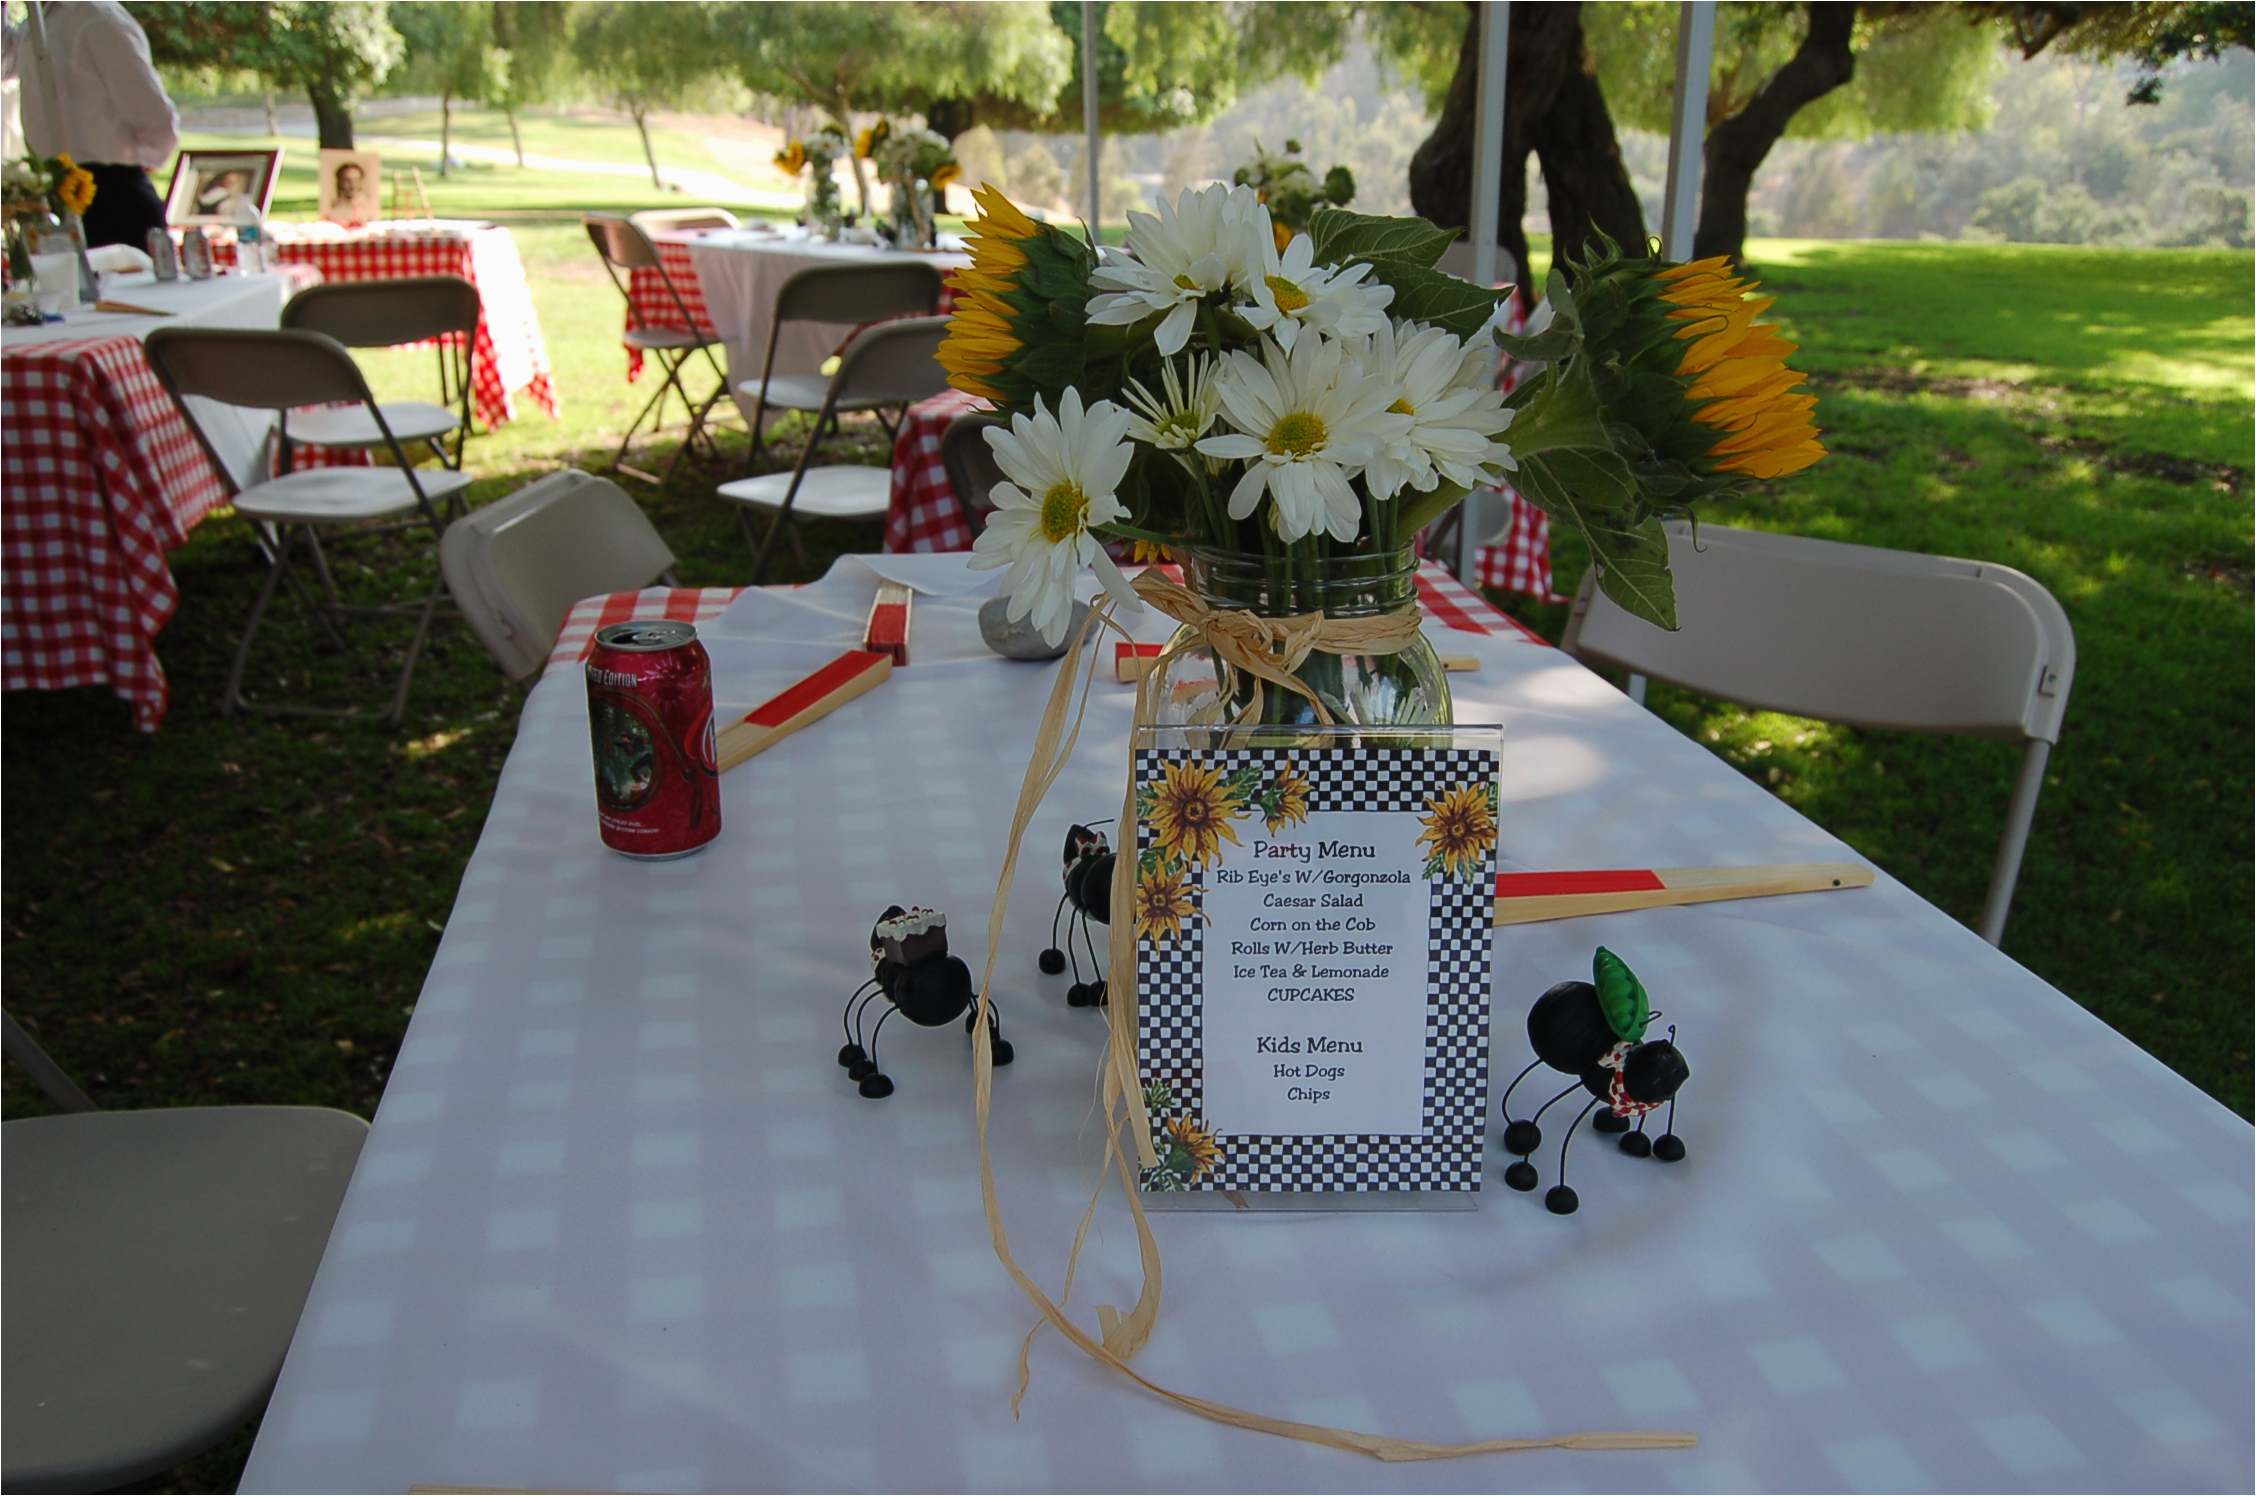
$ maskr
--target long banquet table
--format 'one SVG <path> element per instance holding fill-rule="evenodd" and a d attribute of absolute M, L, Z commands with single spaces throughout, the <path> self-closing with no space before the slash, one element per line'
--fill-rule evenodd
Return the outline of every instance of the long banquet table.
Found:
<path fill-rule="evenodd" d="M 1138 1369 L 1174 1389 L 1293 1419 L 1437 1441 L 1623 1428 L 1695 1432 L 1698 1448 L 1631 1453 L 1551 1451 L 1399 1465 L 1203 1422 L 1039 1336 L 1022 1419 L 1010 1409 L 1016 1352 L 1035 1315 L 996 1263 L 980 1206 L 966 1043 L 954 1029 L 886 1035 L 892 1098 L 864 1101 L 835 1065 L 837 1007 L 867 974 L 868 925 L 888 902 L 937 904 L 976 971 L 1011 808 L 1053 668 L 1000 662 L 978 643 L 971 611 L 995 581 L 949 557 L 846 558 L 816 586 L 745 591 L 702 624 L 723 708 L 750 706 L 856 638 L 881 571 L 920 582 L 911 663 L 884 685 L 723 778 L 723 835 L 690 860 L 635 864 L 597 845 L 583 685 L 567 668 L 536 686 L 247 1470 L 245 1491 L 403 1490 L 412 1484 L 554 1489 L 2247 1490 L 2252 1482 L 2250 1127 L 1884 873 L 1871 889 L 1514 926 L 1497 936 L 1491 1097 L 1526 1062 L 1525 1006 L 1607 944 L 1638 969 L 1690 1060 L 1679 1166 L 1629 1159 L 1585 1133 L 1571 1169 L 1583 1208 L 1561 1219 L 1496 1177 L 1470 1213 L 1159 1216 L 1166 1300 Z M 1504 724 L 1502 865 L 1542 870 L 1847 860 L 1846 847 L 1558 652 L 1496 623 L 1434 632 L 1480 668 L 1454 677 L 1458 720 Z M 1056 895 L 1062 829 L 1119 806 L 1131 693 L 1100 682 L 1074 756 L 1033 823 L 1006 920 L 994 996 L 1018 1059 L 995 1074 L 993 1140 L 1000 1197 L 1018 1259 L 1054 1292 L 1101 1154 L 1089 1113 L 1104 1024 L 1034 968 Z M 1084 1325 L 1135 1294 L 1136 1240 L 1118 1203 L 1100 1209 L 1071 1302 Z"/>

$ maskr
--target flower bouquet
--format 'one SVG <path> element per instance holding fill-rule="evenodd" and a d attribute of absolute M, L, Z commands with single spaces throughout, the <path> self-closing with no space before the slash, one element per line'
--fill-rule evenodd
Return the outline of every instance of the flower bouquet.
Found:
<path fill-rule="evenodd" d="M 1352 173 L 1345 165 L 1336 165 L 1319 181 L 1308 164 L 1300 158 L 1302 147 L 1298 139 L 1287 139 L 1282 156 L 1267 152 L 1256 138 L 1254 159 L 1235 170 L 1233 182 L 1251 187 L 1260 201 L 1268 208 L 1281 252 L 1290 233 L 1307 229 L 1317 208 L 1327 205 L 1342 208 L 1352 201 L 1357 187 Z"/>
<path fill-rule="evenodd" d="M 924 128 L 897 128 L 884 119 L 863 132 L 857 144 L 858 152 L 874 162 L 880 180 L 888 186 L 891 195 L 893 240 L 897 246 L 930 249 L 937 243 L 936 218 L 940 193 L 962 173 L 946 137 Z"/>
<path fill-rule="evenodd" d="M 807 170 L 803 215 L 809 232 L 818 238 L 836 240 L 845 221 L 834 170 L 836 163 L 848 156 L 853 148 L 842 130 L 834 125 L 827 125 L 801 138 L 792 140 L 773 158 L 777 168 L 792 178 Z"/>
<path fill-rule="evenodd" d="M 1054 643 L 1067 627 L 1075 571 L 1087 564 L 1126 606 L 1140 595 L 1186 626 L 1162 657 L 1161 721 L 1411 723 L 1449 720 L 1447 684 L 1417 625 L 1415 536 L 1473 489 L 1513 470 L 1520 491 L 1586 536 L 1608 595 L 1660 627 L 1676 626 L 1661 519 L 1754 479 L 1796 471 L 1824 453 L 1775 331 L 1720 260 L 1680 266 L 1605 249 L 1572 277 L 1552 272 L 1552 323 L 1533 338 L 1503 339 L 1495 332 L 1508 291 L 1478 287 L 1434 268 L 1454 234 L 1424 221 L 1322 209 L 1280 248 L 1271 213 L 1248 185 L 1188 190 L 1153 214 L 1132 213 L 1124 249 L 1099 255 L 1077 236 L 1030 219 L 991 187 L 982 190 L 953 324 L 939 355 L 957 389 L 995 401 L 1010 424 L 987 435 L 1005 477 L 972 564 L 1010 568 L 1001 590 Z M 1183 563 L 1187 586 L 1143 575 L 1132 588 L 1103 552 L 1100 537 L 1126 538 Z M 1498 344 L 1548 367 L 1505 399 L 1492 386 Z"/>

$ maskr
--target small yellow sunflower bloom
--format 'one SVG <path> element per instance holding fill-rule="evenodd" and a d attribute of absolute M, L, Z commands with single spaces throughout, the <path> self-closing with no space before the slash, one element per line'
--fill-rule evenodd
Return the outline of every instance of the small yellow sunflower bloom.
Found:
<path fill-rule="evenodd" d="M 804 142 L 795 138 L 774 156 L 774 165 L 787 176 L 795 177 L 805 168 L 807 160 Z"/>
<path fill-rule="evenodd" d="M 1164 860 L 1153 864 L 1138 875 L 1136 904 L 1136 933 L 1138 938 L 1156 941 L 1162 937 L 1181 938 L 1184 922 L 1201 916 L 1185 885 L 1186 875 L 1179 864 Z"/>
<path fill-rule="evenodd" d="M 1223 784 L 1220 769 L 1186 762 L 1168 764 L 1163 781 L 1154 789 L 1153 804 L 1147 818 L 1158 846 L 1195 867 L 1219 858 L 1223 838 L 1238 846 L 1240 842 L 1230 824 L 1243 812 L 1233 791 Z"/>
<path fill-rule="evenodd" d="M 1273 834 L 1284 826 L 1305 823 L 1310 806 L 1311 785 L 1294 764 L 1287 762 L 1281 765 L 1263 802 L 1266 829 Z"/>
<path fill-rule="evenodd" d="M 1494 785 L 1466 785 L 1427 800 L 1428 814 L 1420 818 L 1424 829 L 1416 844 L 1430 848 L 1426 876 L 1466 877 L 1477 870 L 1496 841 L 1497 829 Z"/>
<path fill-rule="evenodd" d="M 1196 1178 L 1212 1171 L 1219 1161 L 1220 1151 L 1215 1135 L 1195 1118 L 1174 1116 L 1166 1121 L 1162 1130 L 1169 1142 L 1183 1150 L 1191 1165 L 1191 1178 Z"/>

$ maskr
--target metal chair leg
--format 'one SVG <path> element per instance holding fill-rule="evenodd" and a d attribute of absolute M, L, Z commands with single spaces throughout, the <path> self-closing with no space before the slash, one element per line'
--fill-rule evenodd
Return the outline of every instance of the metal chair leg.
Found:
<path fill-rule="evenodd" d="M 278 550 L 273 558 L 234 658 L 223 696 L 221 716 L 230 717 L 238 706 L 250 706 L 242 697 L 240 688 L 252 644 L 269 603 L 287 565 L 286 554 Z"/>
<path fill-rule="evenodd" d="M 414 670 L 424 643 L 434 611 L 445 590 L 443 572 L 434 575 L 432 586 L 421 610 L 407 656 L 403 666 L 387 721 L 391 725 L 397 726 L 402 720 Z"/>

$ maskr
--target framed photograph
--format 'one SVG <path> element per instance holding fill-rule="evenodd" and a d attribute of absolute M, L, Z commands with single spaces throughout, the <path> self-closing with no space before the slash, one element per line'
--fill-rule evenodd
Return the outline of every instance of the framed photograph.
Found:
<path fill-rule="evenodd" d="M 378 152 L 324 148 L 319 153 L 318 193 L 320 219 L 355 226 L 381 220 L 381 158 Z"/>
<path fill-rule="evenodd" d="M 181 150 L 167 194 L 166 220 L 173 225 L 228 222 L 236 197 L 247 199 L 264 215 L 270 208 L 283 151 L 279 148 L 266 150 Z"/>

